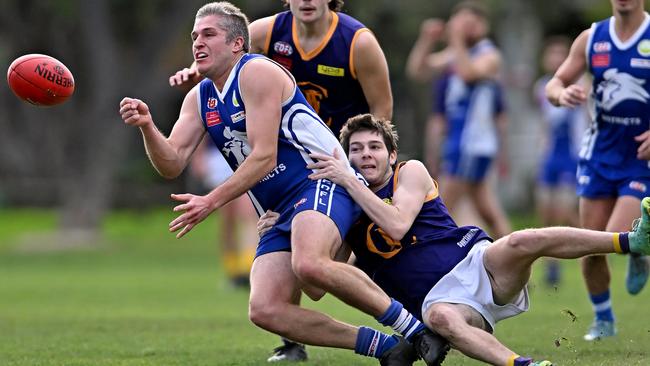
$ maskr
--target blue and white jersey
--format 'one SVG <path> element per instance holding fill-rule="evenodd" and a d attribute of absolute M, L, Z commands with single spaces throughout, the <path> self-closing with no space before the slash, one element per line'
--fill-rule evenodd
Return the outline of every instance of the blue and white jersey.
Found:
<path fill-rule="evenodd" d="M 296 193 L 301 191 L 311 182 L 308 177 L 313 171 L 306 168 L 307 164 L 314 161 L 307 154 L 314 153 L 330 154 L 337 148 L 344 151 L 338 141 L 308 103 L 299 89 L 295 86 L 293 96 L 282 104 L 281 122 L 278 139 L 277 166 L 253 187 L 248 193 L 259 216 L 269 209 L 280 213 L 290 205 L 294 205 L 293 199 Z M 256 59 L 260 62 L 274 62 L 261 55 L 244 54 L 232 70 L 221 92 L 210 79 L 204 79 L 198 86 L 198 106 L 204 126 L 232 169 L 236 170 L 252 151 L 248 140 L 247 133 L 246 106 L 240 91 L 239 76 L 247 62 Z M 290 76 L 286 69 L 281 69 Z"/>
<path fill-rule="evenodd" d="M 444 108 L 444 113 L 448 126 L 448 131 L 444 151 L 447 156 L 462 154 L 472 156 L 494 157 L 498 150 L 498 136 L 495 118 L 501 106 L 499 83 L 495 80 L 482 80 L 472 83 L 467 83 L 452 71 L 443 85 L 445 91 L 440 95 L 444 97 L 443 104 L 437 108 Z M 487 52 L 495 51 L 495 46 L 490 40 L 484 39 L 472 47 L 469 51 L 471 58 L 476 58 Z"/>
<path fill-rule="evenodd" d="M 535 94 L 544 122 L 547 126 L 548 134 L 548 140 L 545 154 L 547 159 L 562 160 L 571 160 L 577 162 L 581 138 L 587 126 L 587 113 L 585 109 L 581 107 L 573 108 L 561 107 L 557 107 L 550 103 L 546 97 L 545 92 L 545 86 L 552 77 L 549 75 L 545 75 L 536 82 L 535 89 Z"/>
<path fill-rule="evenodd" d="M 648 161 L 636 159 L 637 150 L 639 146 L 634 137 L 648 130 L 650 126 L 650 32 L 649 26 L 650 17 L 646 12 L 644 21 L 634 35 L 624 42 L 619 39 L 615 32 L 614 17 L 593 24 L 587 44 L 586 55 L 589 69 L 593 77 L 592 95 L 593 120 L 585 136 L 580 153 L 581 162 L 590 166 L 607 179 L 623 179 L 629 177 L 645 177 L 650 176 Z"/>

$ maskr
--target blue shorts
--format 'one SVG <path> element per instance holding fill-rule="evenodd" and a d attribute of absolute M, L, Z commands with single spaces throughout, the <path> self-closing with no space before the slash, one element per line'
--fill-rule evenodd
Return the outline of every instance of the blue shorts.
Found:
<path fill-rule="evenodd" d="M 608 179 L 599 174 L 596 170 L 581 161 L 578 165 L 577 179 L 578 183 L 577 188 L 577 192 L 578 196 L 586 198 L 608 198 L 626 196 L 632 196 L 641 200 L 648 195 L 647 193 L 650 186 L 650 177 L 632 177 L 620 179 Z"/>
<path fill-rule="evenodd" d="M 294 203 L 280 212 L 280 217 L 274 226 L 262 236 L 256 250 L 256 257 L 269 253 L 279 251 L 291 251 L 291 226 L 293 218 L 302 211 L 313 210 L 320 212 L 331 218 L 337 227 L 342 239 L 346 235 L 350 228 L 357 220 L 361 212 L 360 208 L 344 188 L 335 184 L 328 180 L 311 181 L 302 191 L 295 194 L 295 199 L 290 201 Z"/>
<path fill-rule="evenodd" d="M 576 178 L 577 162 L 573 159 L 569 158 L 549 157 L 542 165 L 539 176 L 539 182 L 546 187 L 575 186 L 576 182 Z"/>
<path fill-rule="evenodd" d="M 443 169 L 449 176 L 460 178 L 467 181 L 475 183 L 480 182 L 484 180 L 494 158 L 485 156 L 472 156 L 453 153 L 455 154 L 447 154 L 443 162 Z"/>

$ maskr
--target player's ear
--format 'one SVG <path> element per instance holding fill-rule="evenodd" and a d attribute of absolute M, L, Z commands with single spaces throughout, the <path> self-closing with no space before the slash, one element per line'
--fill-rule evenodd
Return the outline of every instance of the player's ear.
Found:
<path fill-rule="evenodd" d="M 244 49 L 244 44 L 245 42 L 243 37 L 236 37 L 233 41 L 233 51 L 236 53 Z"/>
<path fill-rule="evenodd" d="M 397 160 L 397 152 L 393 150 L 389 155 L 389 161 L 391 166 L 395 164 Z"/>

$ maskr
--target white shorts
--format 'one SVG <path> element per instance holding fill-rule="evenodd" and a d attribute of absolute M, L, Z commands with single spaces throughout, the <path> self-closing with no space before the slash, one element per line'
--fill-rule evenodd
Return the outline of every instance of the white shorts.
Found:
<path fill-rule="evenodd" d="M 228 164 L 220 151 L 215 148 L 209 148 L 206 152 L 206 160 L 207 170 L 204 183 L 208 189 L 213 189 L 225 182 L 233 173 L 232 168 Z"/>
<path fill-rule="evenodd" d="M 498 305 L 494 303 L 490 279 L 484 265 L 483 259 L 486 248 L 493 243 L 483 240 L 475 244 L 466 257 L 460 262 L 431 289 L 423 301 L 422 314 L 424 314 L 433 303 L 448 303 L 468 305 L 480 313 L 490 325 L 492 332 L 498 321 L 517 315 L 529 309 L 529 299 L 528 292 L 526 287 L 521 291 L 513 302 L 503 305 Z"/>

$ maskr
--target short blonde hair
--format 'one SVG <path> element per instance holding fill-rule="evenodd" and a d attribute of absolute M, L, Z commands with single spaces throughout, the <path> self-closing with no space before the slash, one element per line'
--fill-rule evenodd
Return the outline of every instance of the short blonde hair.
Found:
<path fill-rule="evenodd" d="M 236 6 L 226 1 L 222 1 L 220 2 L 211 2 L 201 7 L 197 12 L 195 18 L 197 19 L 212 15 L 215 15 L 220 17 L 219 27 L 225 31 L 226 31 L 226 41 L 229 43 L 233 41 L 238 37 L 242 37 L 244 41 L 243 50 L 248 53 L 250 49 L 250 37 L 248 28 L 249 22 L 247 16 Z"/>

